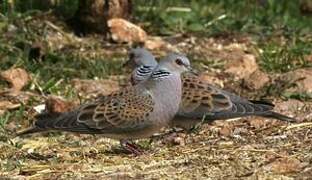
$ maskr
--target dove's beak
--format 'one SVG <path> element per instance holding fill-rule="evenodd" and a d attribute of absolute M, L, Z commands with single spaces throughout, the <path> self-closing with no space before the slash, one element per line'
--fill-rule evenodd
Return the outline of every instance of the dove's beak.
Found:
<path fill-rule="evenodd" d="M 189 72 L 195 75 L 198 75 L 198 72 L 196 70 L 189 66 L 188 68 L 187 68 Z"/>

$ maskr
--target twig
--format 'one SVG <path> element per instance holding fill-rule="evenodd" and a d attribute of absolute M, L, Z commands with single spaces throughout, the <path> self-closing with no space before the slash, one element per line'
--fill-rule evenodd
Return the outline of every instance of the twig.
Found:
<path fill-rule="evenodd" d="M 238 152 L 239 151 L 254 152 L 265 153 L 269 152 L 274 154 L 279 157 L 287 157 L 285 156 L 284 156 L 278 153 L 273 150 L 261 149 L 237 149 L 234 151 Z"/>
<path fill-rule="evenodd" d="M 303 123 L 291 125 L 285 128 L 285 130 L 288 130 L 296 128 L 311 127 L 312 127 L 312 122 L 307 122 Z"/>

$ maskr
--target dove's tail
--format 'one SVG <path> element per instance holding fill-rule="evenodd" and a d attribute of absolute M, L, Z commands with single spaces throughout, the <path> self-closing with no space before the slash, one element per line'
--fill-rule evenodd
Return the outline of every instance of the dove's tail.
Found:
<path fill-rule="evenodd" d="M 65 113 L 57 114 L 52 114 L 46 113 L 38 114 L 35 118 L 36 120 L 33 126 L 33 127 L 30 128 L 17 133 L 17 137 L 18 136 L 29 134 L 46 131 L 61 131 L 74 132 L 81 133 L 94 134 L 101 133 L 101 131 L 93 128 L 93 129 L 90 128 L 84 124 L 77 121 L 77 114 L 79 114 L 75 111 Z"/>
<path fill-rule="evenodd" d="M 227 111 L 219 112 L 214 113 L 212 116 L 206 116 L 207 120 L 226 119 L 241 117 L 248 116 L 259 116 L 273 118 L 283 121 L 292 122 L 296 121 L 295 119 L 278 113 L 273 111 L 274 105 L 270 103 L 261 101 L 243 101 L 239 102 L 233 102 L 233 105 L 231 109 Z"/>
<path fill-rule="evenodd" d="M 270 111 L 269 111 L 267 115 L 261 115 L 264 117 L 272 118 L 277 119 L 283 121 L 292 122 L 296 122 L 296 119 L 282 114 L 276 112 Z"/>
<path fill-rule="evenodd" d="M 33 126 L 33 127 L 28 128 L 19 132 L 17 132 L 16 136 L 20 136 L 29 134 L 36 133 L 44 131 L 48 131 L 46 130 L 53 128 L 51 127 L 49 128 L 45 126 L 43 126 L 43 124 L 47 124 L 47 122 L 52 122 L 56 120 L 58 118 L 59 114 L 55 114 L 44 113 L 40 114 L 39 114 L 36 116 L 35 117 L 36 120 Z"/>
<path fill-rule="evenodd" d="M 255 115 L 265 117 L 277 119 L 283 121 L 291 122 L 295 122 L 297 120 L 293 118 L 279 113 L 273 111 L 274 105 L 274 104 L 264 101 L 257 101 L 251 100 L 250 102 L 256 107 L 261 107 L 259 108 L 255 108 L 256 111 L 255 112 L 254 111 Z"/>

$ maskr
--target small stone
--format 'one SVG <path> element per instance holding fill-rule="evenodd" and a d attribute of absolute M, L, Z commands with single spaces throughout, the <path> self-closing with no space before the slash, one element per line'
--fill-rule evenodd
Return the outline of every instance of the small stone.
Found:
<path fill-rule="evenodd" d="M 38 113 L 43 113 L 45 111 L 46 107 L 46 105 L 44 104 L 39 104 L 41 105 L 34 106 L 33 109 Z"/>

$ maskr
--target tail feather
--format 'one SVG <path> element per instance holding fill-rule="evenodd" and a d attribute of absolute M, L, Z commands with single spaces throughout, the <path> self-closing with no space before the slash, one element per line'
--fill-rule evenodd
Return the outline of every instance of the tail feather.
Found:
<path fill-rule="evenodd" d="M 36 115 L 35 118 L 36 119 L 35 126 L 41 128 L 45 129 L 47 128 L 51 128 L 50 125 L 50 124 L 54 122 L 60 117 L 61 117 L 61 114 L 56 113 L 50 114 L 52 113 L 43 113 Z"/>
<path fill-rule="evenodd" d="M 33 126 L 33 127 L 27 129 L 17 133 L 17 136 L 46 131 L 56 130 L 63 131 L 82 133 L 93 134 L 101 133 L 101 130 L 95 129 L 91 129 L 87 126 L 85 124 L 79 123 L 77 121 L 77 112 L 73 111 L 69 112 L 60 114 L 55 114 L 46 113 L 38 114 L 35 118 L 36 120 Z"/>
<path fill-rule="evenodd" d="M 263 117 L 265 117 L 277 119 L 283 121 L 292 122 L 296 122 L 296 119 L 282 114 L 276 112 L 270 111 L 267 115 L 263 115 Z"/>
<path fill-rule="evenodd" d="M 266 100 L 247 100 L 250 102 L 254 104 L 263 105 L 265 105 L 273 107 L 276 106 L 270 102 Z"/>
<path fill-rule="evenodd" d="M 293 122 L 297 121 L 293 118 L 281 114 L 273 111 L 274 105 L 270 103 L 266 102 L 258 101 L 249 101 L 248 103 L 244 102 L 234 102 L 232 107 L 233 108 L 227 111 L 222 111 L 214 113 L 210 115 L 206 115 L 205 118 L 208 121 L 221 119 L 225 119 L 241 117 L 250 116 L 259 116 L 273 118 L 283 121 L 292 122 Z"/>
<path fill-rule="evenodd" d="M 36 133 L 40 132 L 45 131 L 48 129 L 41 125 L 43 125 L 43 123 L 50 122 L 57 118 L 60 115 L 56 113 L 53 114 L 47 113 L 42 113 L 35 116 L 35 118 L 36 120 L 33 126 L 33 127 L 28 128 L 16 133 L 16 136 L 20 136 L 29 134 Z"/>

